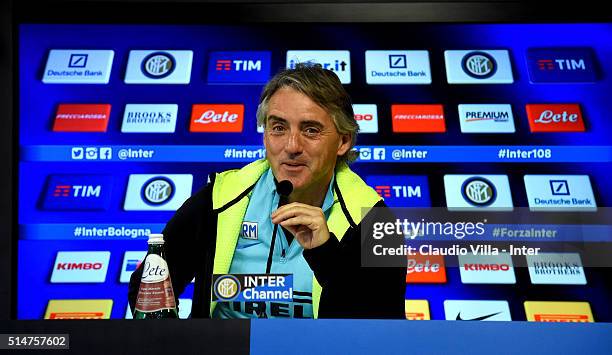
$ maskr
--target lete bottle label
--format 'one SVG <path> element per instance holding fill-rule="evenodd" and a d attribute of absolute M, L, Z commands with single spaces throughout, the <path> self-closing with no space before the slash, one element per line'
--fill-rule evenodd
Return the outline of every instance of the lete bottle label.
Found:
<path fill-rule="evenodd" d="M 153 312 L 166 309 L 172 309 L 176 308 L 175 299 L 167 264 L 163 258 L 155 254 L 149 254 L 145 259 L 137 301 L 135 307 L 136 311 L 145 312 Z"/>

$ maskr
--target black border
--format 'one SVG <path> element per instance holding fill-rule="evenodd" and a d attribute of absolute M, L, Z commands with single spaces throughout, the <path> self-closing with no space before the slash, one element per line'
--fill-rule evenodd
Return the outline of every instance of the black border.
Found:
<path fill-rule="evenodd" d="M 12 0 L 0 2 L 0 31 L 2 36 L 0 70 L 1 100 L 4 116 L 0 124 L 0 154 L 3 168 L 0 177 L 0 236 L 0 319 L 16 319 L 16 285 L 18 225 L 17 214 L 17 202 L 13 192 L 17 191 L 18 173 L 18 106 L 18 25 L 25 23 L 97 23 L 170 24 L 306 22 L 414 22 L 453 23 L 545 23 L 612 22 L 612 14 L 603 6 L 604 1 L 597 3 L 592 0 L 571 4 L 564 4 L 561 0 L 553 2 L 501 1 L 452 1 L 446 0 L 420 1 L 388 1 L 384 3 L 358 0 L 315 1 L 276 0 L 227 0 L 223 1 L 191 0 L 162 1 L 144 0 L 100 0 L 96 1 L 78 0 L 66 1 Z"/>

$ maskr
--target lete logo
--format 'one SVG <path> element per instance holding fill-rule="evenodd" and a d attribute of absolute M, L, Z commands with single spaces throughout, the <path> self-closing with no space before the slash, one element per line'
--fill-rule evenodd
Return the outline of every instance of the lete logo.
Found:
<path fill-rule="evenodd" d="M 190 127 L 190 132 L 242 132 L 243 128 L 244 105 L 240 104 L 232 104 L 228 105 L 218 104 L 197 104 L 193 106 Z"/>
<path fill-rule="evenodd" d="M 585 132 L 585 127 L 579 104 L 528 104 L 526 108 L 529 120 L 531 132 Z"/>

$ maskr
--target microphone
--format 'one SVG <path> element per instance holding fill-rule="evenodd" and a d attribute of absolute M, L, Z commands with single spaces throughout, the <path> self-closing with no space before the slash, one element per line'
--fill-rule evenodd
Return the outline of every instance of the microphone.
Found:
<path fill-rule="evenodd" d="M 293 184 L 288 180 L 284 180 L 277 183 L 275 179 L 277 193 L 278 193 L 280 197 L 277 209 L 288 203 L 289 197 L 293 189 Z M 268 257 L 267 262 L 266 270 L 266 274 L 269 274 L 271 269 L 273 252 L 274 251 L 277 232 L 278 230 L 278 224 L 274 224 L 273 233 Z"/>

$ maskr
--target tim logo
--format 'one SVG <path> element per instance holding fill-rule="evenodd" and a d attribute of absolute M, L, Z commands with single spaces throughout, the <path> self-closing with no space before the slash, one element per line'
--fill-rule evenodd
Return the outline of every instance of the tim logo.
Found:
<path fill-rule="evenodd" d="M 367 184 L 375 189 L 378 194 L 384 199 L 386 204 L 390 207 L 426 207 L 430 206 L 430 202 L 429 195 L 427 177 L 425 176 L 368 176 L 366 179 Z"/>
<path fill-rule="evenodd" d="M 597 74 L 595 68 L 595 57 L 593 51 L 589 48 L 533 48 L 528 50 L 527 54 L 529 74 L 531 82 L 593 82 L 597 80 Z"/>
<path fill-rule="evenodd" d="M 246 222 L 246 221 L 242 223 L 242 232 L 241 234 L 243 238 L 248 239 L 254 240 L 258 240 L 258 224 L 255 222 Z"/>
<path fill-rule="evenodd" d="M 86 175 L 51 175 L 48 179 L 44 194 L 42 206 L 43 210 L 103 210 L 107 209 L 109 204 L 112 186 L 112 177 L 108 176 Z"/>
<path fill-rule="evenodd" d="M 255 51 L 251 52 L 248 51 L 244 52 L 211 52 L 208 70 L 208 83 L 258 84 L 266 82 L 270 78 L 271 58 L 271 52 L 267 51 Z"/>

